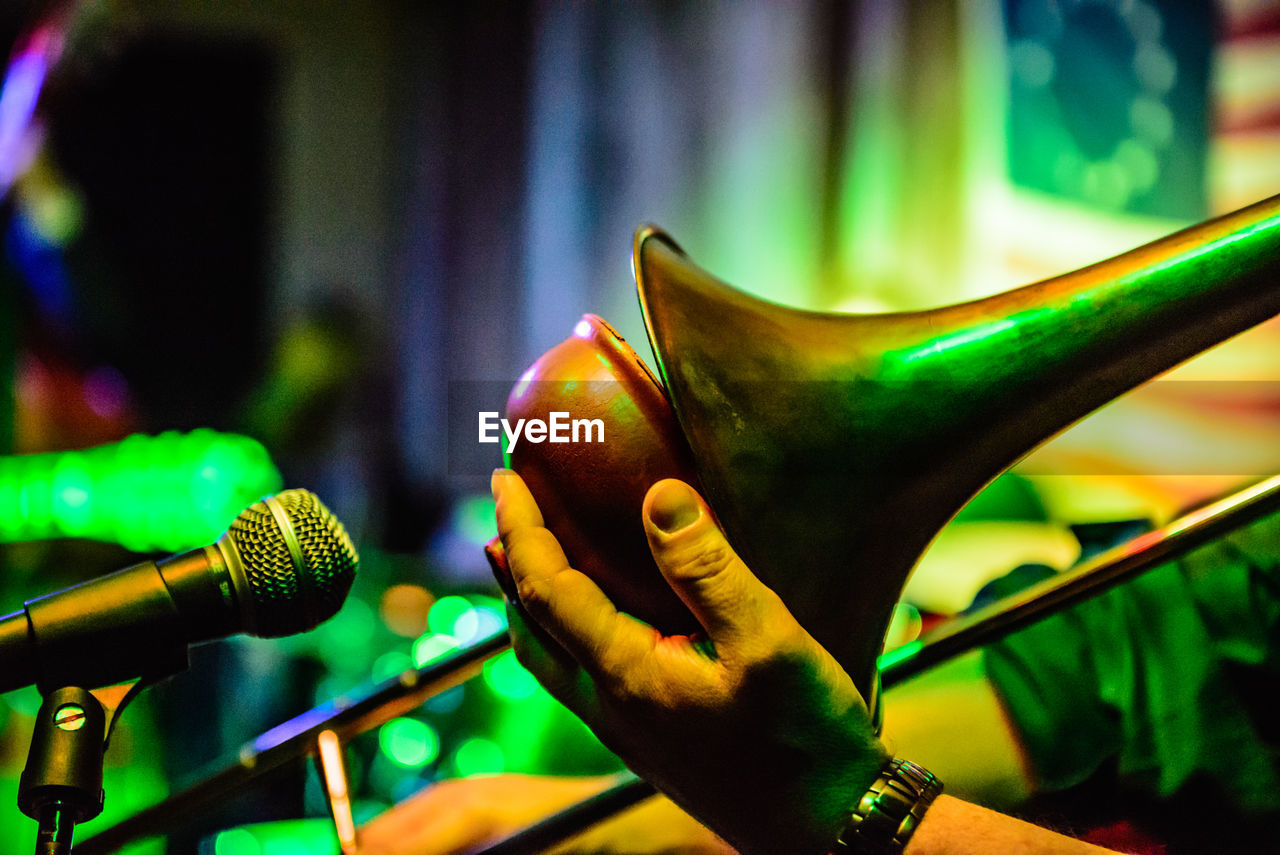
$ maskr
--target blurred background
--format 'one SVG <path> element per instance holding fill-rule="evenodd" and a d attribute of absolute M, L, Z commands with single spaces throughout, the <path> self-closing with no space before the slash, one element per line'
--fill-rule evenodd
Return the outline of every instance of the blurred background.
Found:
<path fill-rule="evenodd" d="M 480 548 L 493 533 L 488 468 L 450 452 L 449 425 L 472 412 L 450 412 L 451 388 L 483 380 L 507 389 L 534 358 L 569 335 L 582 312 L 601 314 L 649 358 L 628 259 L 634 228 L 650 220 L 669 230 L 700 265 L 747 291 L 809 309 L 859 311 L 917 309 L 981 297 L 1091 262 L 1280 191 L 1280 7 L 1264 0 L 977 0 L 602 4 L 106 0 L 82 3 L 9 2 L 0 13 L 7 64 L 0 101 L 0 614 L 34 597 L 143 558 L 211 543 L 244 505 L 285 485 L 314 489 L 345 523 L 362 553 L 361 577 L 339 616 L 311 634 L 277 642 L 238 639 L 195 649 L 189 671 L 147 692 L 125 717 L 108 756 L 104 826 L 199 778 L 261 732 L 313 705 L 374 684 L 495 630 L 504 618 Z M 982 582 L 1023 563 L 1067 566 L 1082 552 L 1071 528 L 1121 520 L 1162 521 L 1182 507 L 1280 469 L 1280 326 L 1249 332 L 1111 406 L 1034 453 L 940 538 L 908 590 L 914 607 L 941 615 L 963 609 Z M 484 676 L 357 740 L 349 754 L 363 819 L 438 778 L 497 771 L 606 772 L 619 765 L 507 655 L 490 662 Z M 255 824 L 325 815 L 317 776 L 301 767 L 138 852 L 298 855 L 337 851 L 326 822 Z M 0 697 L 0 840 L 27 840 L 36 827 L 12 806 L 39 696 L 31 689 Z M 987 525 L 1011 520 L 1035 524 L 1011 540 Z"/>

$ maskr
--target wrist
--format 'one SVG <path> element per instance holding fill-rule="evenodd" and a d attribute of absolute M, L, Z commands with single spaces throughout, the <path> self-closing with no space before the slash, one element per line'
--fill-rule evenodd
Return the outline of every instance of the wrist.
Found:
<path fill-rule="evenodd" d="M 929 808 L 942 789 L 941 781 L 920 766 L 894 757 L 885 763 L 875 780 L 852 808 L 840 833 L 830 851 L 831 855 L 896 855 L 902 852 Z"/>

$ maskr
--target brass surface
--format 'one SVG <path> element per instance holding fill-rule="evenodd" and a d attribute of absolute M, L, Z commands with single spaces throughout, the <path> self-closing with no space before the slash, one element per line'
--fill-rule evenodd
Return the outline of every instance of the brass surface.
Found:
<path fill-rule="evenodd" d="M 1112 399 L 1200 352 L 1280 312 L 1280 200 L 1279 196 L 1083 269 L 982 300 L 921 312 L 854 316 L 803 311 L 767 302 L 735 289 L 694 264 L 672 239 L 654 226 L 637 231 L 633 260 L 644 318 L 668 394 L 693 453 L 706 495 L 736 549 L 765 583 L 776 590 L 809 631 L 841 661 L 868 698 L 890 613 L 913 566 L 938 531 L 984 485 L 1043 441 Z"/>

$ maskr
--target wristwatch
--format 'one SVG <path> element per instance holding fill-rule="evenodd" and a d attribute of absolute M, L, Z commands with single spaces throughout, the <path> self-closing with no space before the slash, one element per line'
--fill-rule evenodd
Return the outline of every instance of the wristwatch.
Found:
<path fill-rule="evenodd" d="M 930 804 L 942 790 L 942 782 L 934 775 L 916 764 L 897 758 L 889 761 L 853 811 L 831 851 L 831 855 L 895 855 L 902 852 Z"/>

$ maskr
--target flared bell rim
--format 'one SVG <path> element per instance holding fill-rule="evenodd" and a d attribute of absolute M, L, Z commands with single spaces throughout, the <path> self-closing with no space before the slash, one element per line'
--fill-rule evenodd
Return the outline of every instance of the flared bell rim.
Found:
<path fill-rule="evenodd" d="M 638 227 L 634 235 L 631 259 L 633 278 L 636 284 L 638 300 L 647 337 L 660 374 L 664 374 L 663 359 L 659 346 L 647 284 L 648 279 L 644 271 L 644 248 L 646 243 L 651 240 L 661 241 L 683 257 L 687 258 L 687 254 L 679 244 L 662 228 L 651 223 L 646 223 Z"/>

